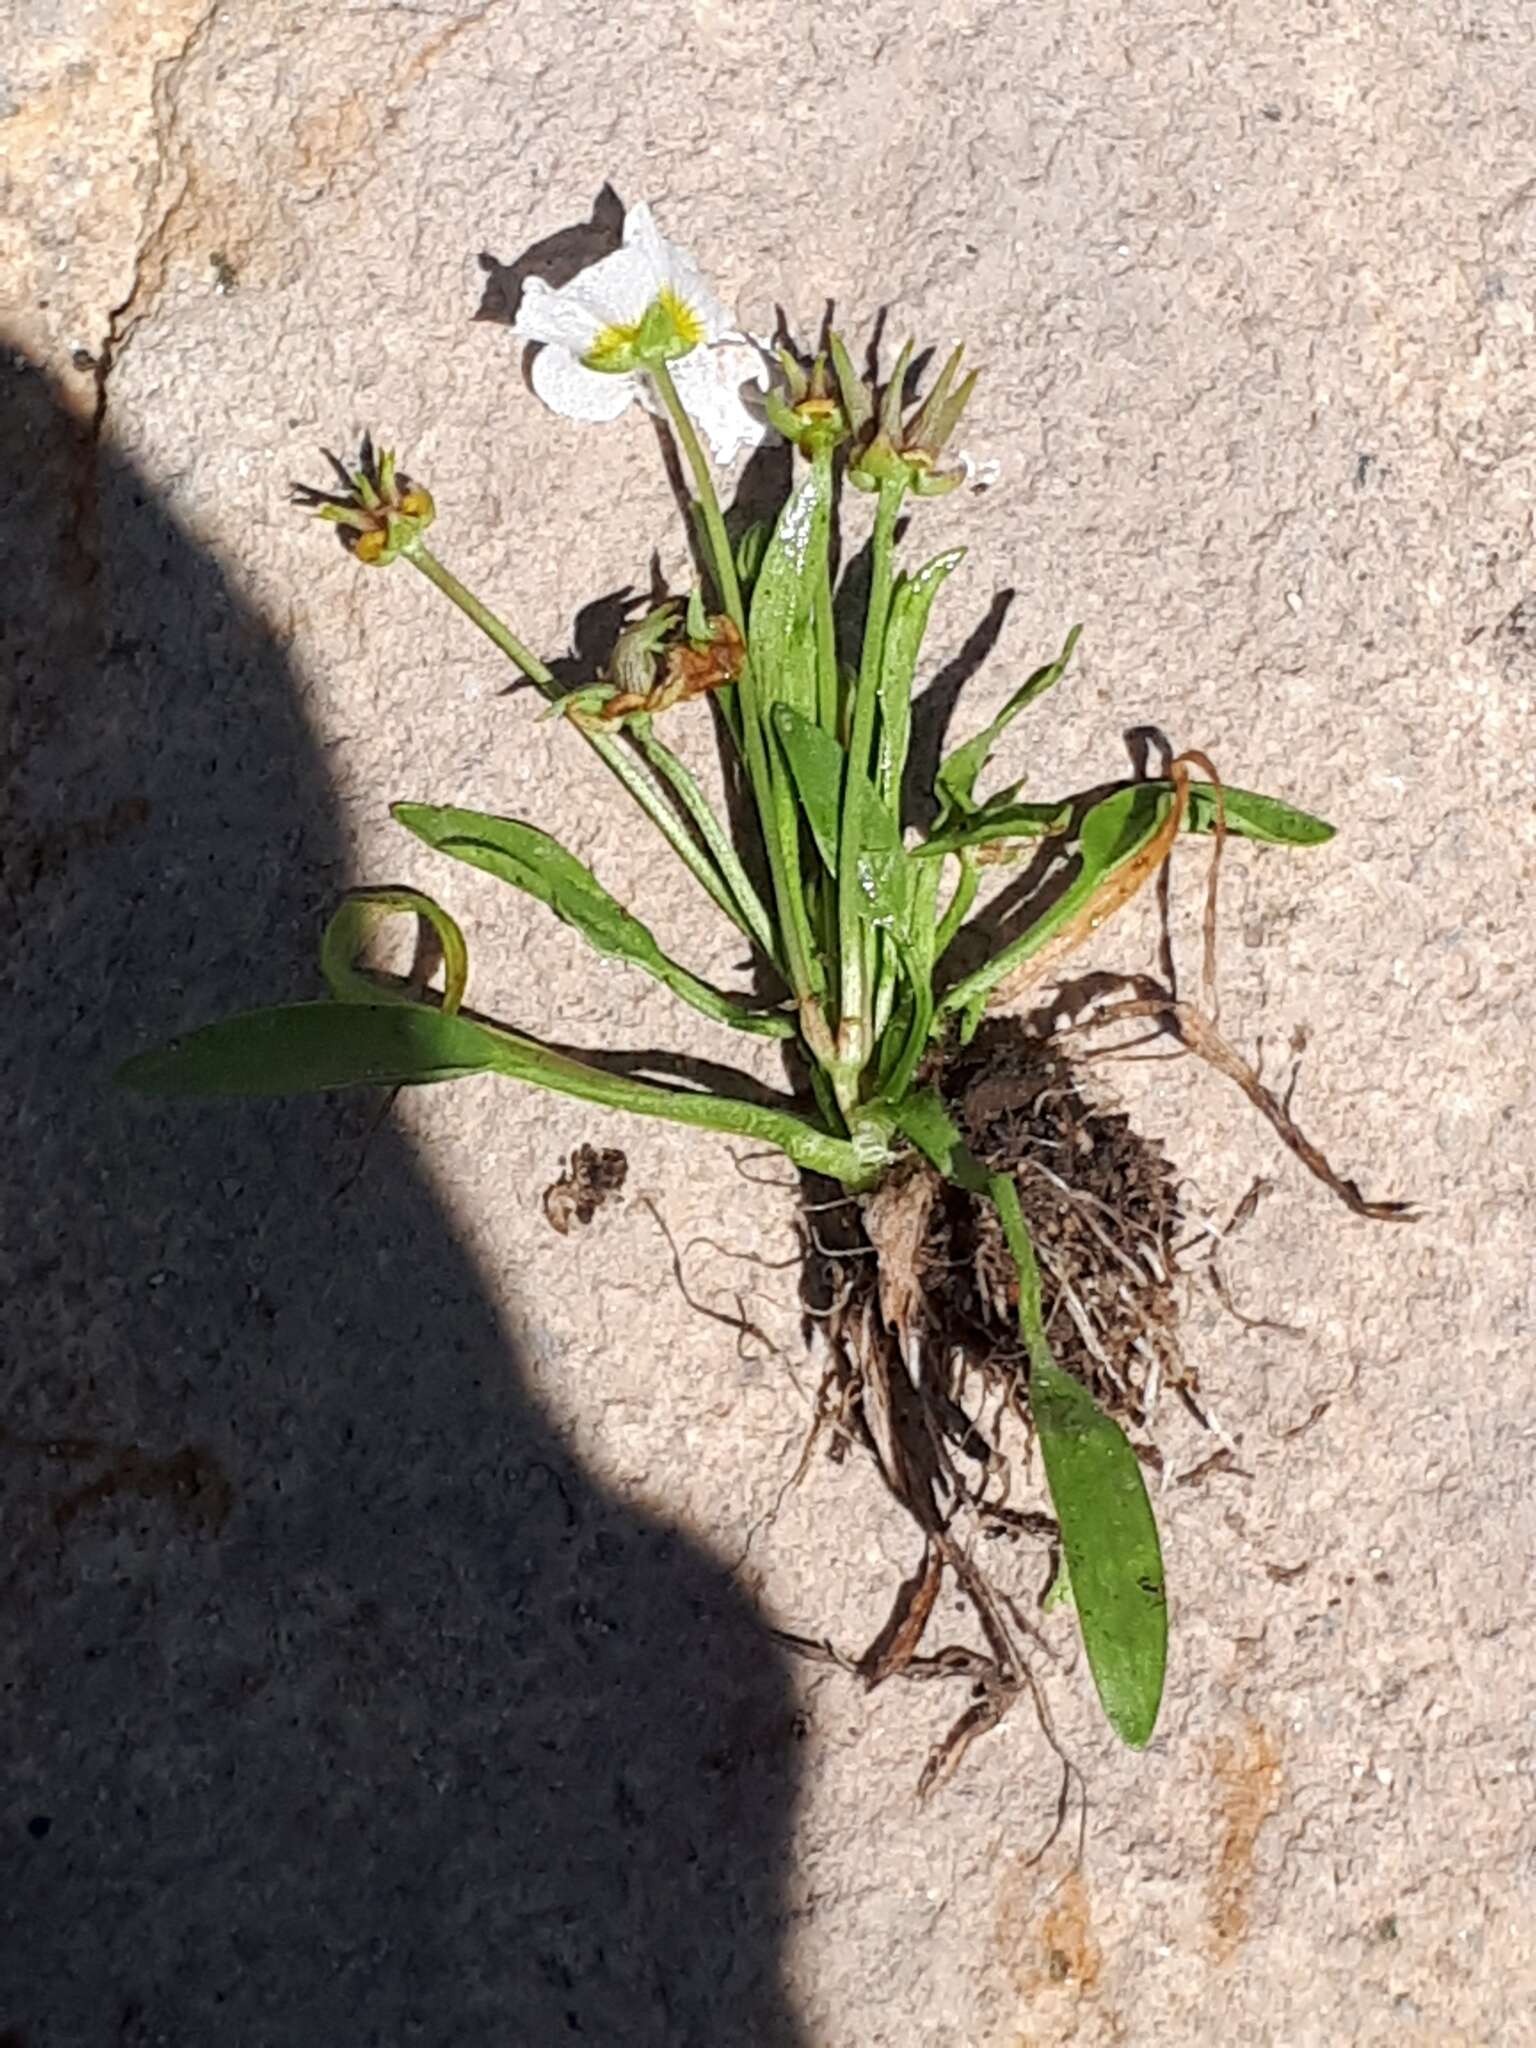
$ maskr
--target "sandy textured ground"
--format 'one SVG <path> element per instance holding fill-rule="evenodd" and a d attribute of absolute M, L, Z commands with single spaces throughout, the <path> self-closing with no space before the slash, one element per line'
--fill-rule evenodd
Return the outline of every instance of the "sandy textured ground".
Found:
<path fill-rule="evenodd" d="M 0 2035 L 9 2044 L 799 2043 L 801 2048 L 1046 2048 L 1076 2043 L 1516 2044 L 1536 2038 L 1536 1734 L 1532 1722 L 1530 877 L 1536 64 L 1521 6 L 937 4 L 809 11 L 748 4 L 132 5 L 24 0 L 3 29 L 5 682 L 15 693 L 6 835 L 4 1393 L 6 1867 Z M 1278 1185 L 1229 1262 L 1240 1305 L 1302 1332 L 1245 1330 L 1196 1293 L 1188 1341 L 1242 1469 L 1164 1495 L 1177 1647 L 1160 1735 L 1134 1758 L 1102 1735 L 1060 1615 L 1047 1689 L 1089 1794 L 1084 1855 L 1048 1852 L 1057 1766 L 1020 1713 L 922 1810 L 911 1785 L 954 1703 L 789 1667 L 760 1632 L 764 1618 L 859 1644 L 911 1545 L 858 1478 L 821 1468 L 772 1515 L 802 1439 L 805 1368 L 750 1354 L 680 1301 L 651 1197 L 704 1303 L 749 1310 L 794 1355 L 793 1278 L 728 1256 L 791 1247 L 791 1193 L 748 1186 L 727 1147 L 474 1083 L 411 1100 L 370 1141 L 367 1104 L 178 1112 L 114 1100 L 105 1079 L 124 1052 L 239 1003 L 310 991 L 318 921 L 350 878 L 438 886 L 472 929 L 480 1003 L 560 1040 L 646 1049 L 690 1036 L 664 994 L 616 967 L 593 972 L 564 928 L 404 842 L 384 812 L 402 794 L 515 810 L 560 831 L 706 972 L 727 972 L 731 947 L 563 733 L 538 724 L 473 637 L 404 571 L 368 577 L 283 505 L 286 480 L 371 425 L 438 494 L 442 553 L 555 652 L 586 602 L 684 559 L 651 428 L 580 429 L 540 412 L 503 328 L 472 323 L 485 271 L 588 217 L 603 183 L 654 205 L 754 321 L 772 312 L 968 339 L 986 370 L 969 441 L 1004 464 L 997 490 L 922 509 L 924 538 L 971 549 L 934 635 L 935 666 L 995 628 L 960 719 L 977 721 L 1080 618 L 1081 666 L 1013 753 L 1039 793 L 1119 773 L 1125 731 L 1148 722 L 1345 827 L 1320 854 L 1233 853 L 1224 932 L 1225 1024 L 1277 1074 L 1305 1031 L 1296 1111 L 1348 1171 L 1426 1205 L 1412 1232 L 1346 1217 L 1212 1077 L 1164 1065 L 1116 1072 L 1217 1212 L 1263 1171 Z M 583 1236 L 555 1237 L 538 1195 L 582 1138 L 627 1146 L 629 1197 Z M 1147 962 L 1146 921 L 1116 930 L 1106 961 Z M 1175 1470 L 1209 1450 L 1192 1427 L 1171 1432 Z"/>

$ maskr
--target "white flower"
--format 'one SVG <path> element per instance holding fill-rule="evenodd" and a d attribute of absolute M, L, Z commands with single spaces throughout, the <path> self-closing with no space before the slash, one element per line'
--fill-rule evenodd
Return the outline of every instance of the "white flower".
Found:
<path fill-rule="evenodd" d="M 956 452 L 956 461 L 965 484 L 969 486 L 974 494 L 983 494 L 991 490 L 1000 480 L 1003 465 L 997 457 L 978 458 L 963 449 Z"/>
<path fill-rule="evenodd" d="M 664 415 L 664 407 L 647 374 L 646 361 L 665 361 L 683 405 L 722 466 L 742 447 L 755 447 L 767 432 L 764 420 L 743 402 L 743 386 L 768 387 L 768 369 L 760 349 L 739 331 L 687 252 L 662 237 L 647 204 L 626 213 L 622 246 L 558 290 L 536 277 L 527 280 L 512 330 L 521 339 L 542 344 L 531 367 L 532 388 L 550 409 L 573 420 L 606 421 L 619 417 L 636 397 L 653 412 Z"/>

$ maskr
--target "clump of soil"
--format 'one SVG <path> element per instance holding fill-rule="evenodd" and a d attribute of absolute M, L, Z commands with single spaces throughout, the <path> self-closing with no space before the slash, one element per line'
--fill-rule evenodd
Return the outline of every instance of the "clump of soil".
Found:
<path fill-rule="evenodd" d="M 917 1477 L 928 1493 L 918 1518 L 931 1527 L 958 1505 L 987 1505 L 986 1474 L 1000 1469 L 999 1429 L 1009 1417 L 1028 1427 L 1027 1359 L 1017 1322 L 1017 1276 L 993 1205 L 944 1180 L 920 1159 L 911 1156 L 864 1203 L 814 1216 L 807 1300 L 831 1339 L 834 1362 L 825 1396 L 846 1434 L 865 1439 L 900 1494 Z M 975 1156 L 990 1169 L 1013 1174 L 1040 1265 L 1046 1327 L 1058 1365 L 1087 1384 L 1103 1407 L 1135 1426 L 1147 1425 L 1164 1387 L 1187 1384 L 1178 1348 L 1174 1239 L 1181 1222 L 1176 1174 L 1159 1145 L 1138 1135 L 1125 1112 L 1106 1107 L 1066 1054 L 1009 1020 L 994 1020 L 966 1047 L 944 1055 L 927 1078 L 939 1088 Z"/>
<path fill-rule="evenodd" d="M 942 1069 L 940 1084 L 973 1153 L 990 1168 L 1012 1172 L 1041 1267 L 1047 1329 L 1057 1363 L 1087 1384 L 1103 1407 L 1141 1426 L 1155 1409 L 1161 1384 L 1181 1371 L 1175 1335 L 1174 1236 L 1181 1219 L 1175 1173 L 1159 1146 L 1134 1132 L 1127 1114 L 1101 1106 L 1081 1085 L 1075 1065 L 1058 1049 L 998 1020 Z M 932 1211 L 924 1256 L 937 1309 L 948 1327 L 975 1331 L 975 1361 L 995 1371 L 999 1343 L 1018 1353 L 1016 1281 L 995 1209 L 945 1185 Z"/>
<path fill-rule="evenodd" d="M 561 1176 L 544 1190 L 543 1204 L 547 1220 L 560 1235 L 568 1235 L 573 1222 L 584 1227 L 590 1225 L 600 1208 L 623 1190 L 629 1168 L 626 1154 L 618 1148 L 600 1148 L 584 1143 L 574 1149 Z"/>
<path fill-rule="evenodd" d="M 871 1685 L 892 1677 L 961 1676 L 973 1700 L 928 1764 L 922 1790 L 948 1773 L 970 1742 L 1032 1684 L 1023 1648 L 1033 1629 L 1013 1593 L 993 1582 L 988 1538 L 1032 1539 L 1044 1568 L 1030 1573 L 1029 1603 L 1035 1605 L 1056 1574 L 1056 1525 L 1043 1506 L 1013 1500 L 1014 1467 L 1029 1449 L 1028 1362 L 1017 1323 L 1017 1276 L 992 1204 L 945 1181 L 922 1160 L 910 1157 L 862 1204 L 811 1205 L 807 1305 L 830 1339 L 832 1361 L 822 1387 L 817 1433 L 831 1432 L 834 1457 L 861 1446 L 922 1534 L 922 1558 L 869 1649 L 857 1659 L 796 1639 L 794 1648 L 851 1666 Z M 1177 1341 L 1175 1238 L 1181 1225 L 1176 1174 L 1159 1145 L 1139 1135 L 1063 1051 L 1008 1019 L 989 1021 L 970 1046 L 942 1054 L 927 1078 L 939 1088 L 975 1156 L 990 1169 L 1013 1174 L 1041 1270 L 1043 1307 L 1055 1359 L 1133 1430 L 1146 1432 L 1164 1390 L 1190 1386 Z M 977 1619 L 986 1649 L 920 1647 L 946 1575 L 958 1585 Z"/>

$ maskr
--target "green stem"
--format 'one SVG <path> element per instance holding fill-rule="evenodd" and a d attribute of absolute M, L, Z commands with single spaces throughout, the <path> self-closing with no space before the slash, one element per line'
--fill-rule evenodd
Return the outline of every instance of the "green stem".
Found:
<path fill-rule="evenodd" d="M 858 808 L 851 775 L 843 794 L 838 865 L 840 999 L 839 1052 L 851 1076 L 862 1070 L 872 1050 L 864 942 L 865 925 L 860 904 Z M 908 480 L 905 473 L 881 482 L 871 549 L 871 582 L 849 742 L 850 768 L 867 778 L 872 775 L 872 751 L 885 632 L 890 607 L 895 530 Z"/>
<path fill-rule="evenodd" d="M 731 891 L 649 771 L 614 738 L 581 725 L 579 729 L 593 749 L 633 797 L 714 902 L 750 938 L 758 938 Z M 443 593 L 533 682 L 548 701 L 556 701 L 560 693 L 551 671 L 464 585 L 418 540 L 401 553 Z"/>
<path fill-rule="evenodd" d="M 770 962 L 780 965 L 771 920 L 729 837 L 690 771 L 680 759 L 651 733 L 636 731 L 631 736 L 642 757 L 672 786 L 715 861 L 739 908 L 738 920 Z"/>
<path fill-rule="evenodd" d="M 751 708 L 745 672 L 734 694 L 743 756 L 762 822 L 783 945 L 783 966 L 798 1000 L 818 994 L 822 985 L 799 879 L 798 841 L 799 821 L 792 794 L 780 787 L 782 779 L 773 775 L 766 737 Z M 708 460 L 665 363 L 653 366 L 650 372 L 691 470 L 698 493 L 698 507 L 713 558 L 713 569 L 725 609 L 746 641 L 747 621 L 733 554 Z"/>
<path fill-rule="evenodd" d="M 726 612 L 745 639 L 746 619 L 734 557 L 708 460 L 665 363 L 658 363 L 649 370 L 693 475 L 701 515 L 713 557 L 713 572 Z"/>
<path fill-rule="evenodd" d="M 783 942 L 783 967 L 798 1001 L 820 995 L 824 985 L 812 939 L 803 893 L 798 886 L 798 844 L 799 816 L 794 797 L 783 776 L 774 776 L 768 755 L 768 743 L 748 690 L 740 695 L 743 759 L 757 809 L 774 892 L 774 901 Z"/>
<path fill-rule="evenodd" d="M 868 1186 L 884 1163 L 871 1146 L 855 1146 L 787 1111 L 734 1098 L 673 1089 L 588 1065 L 476 1018 L 481 1029 L 495 1042 L 492 1070 L 547 1089 L 618 1110 L 761 1141 L 779 1148 L 797 1165 L 855 1187 Z"/>
<path fill-rule="evenodd" d="M 817 718 L 822 730 L 841 742 L 840 719 L 840 696 L 830 560 L 831 537 L 830 521 L 815 578 L 815 611 L 814 622 L 817 662 Z M 813 460 L 826 473 L 828 494 L 831 498 L 832 450 L 817 450 Z"/>
<path fill-rule="evenodd" d="M 959 853 L 961 873 L 935 933 L 933 958 L 936 963 L 942 959 L 973 904 L 979 887 L 979 873 L 974 856 L 967 849 Z"/>
<path fill-rule="evenodd" d="M 558 692 L 551 672 L 509 629 L 418 540 L 402 549 L 402 554 L 445 595 L 466 614 L 501 651 L 551 699 Z"/>

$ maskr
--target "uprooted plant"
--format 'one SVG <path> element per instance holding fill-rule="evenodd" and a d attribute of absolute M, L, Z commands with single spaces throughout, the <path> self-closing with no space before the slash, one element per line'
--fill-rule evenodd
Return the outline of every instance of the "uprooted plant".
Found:
<path fill-rule="evenodd" d="M 465 1008 L 467 949 L 458 925 L 433 899 L 412 889 L 358 889 L 344 898 L 321 943 L 327 998 L 260 1010 L 210 1025 L 126 1063 L 125 1083 L 165 1095 L 270 1094 L 443 1081 L 489 1071 L 604 1106 L 764 1142 L 856 1199 L 879 1263 L 877 1291 L 838 1319 L 840 1427 L 864 1446 L 923 1532 L 923 1562 L 861 1670 L 872 1681 L 912 1662 L 946 1573 L 973 1604 L 988 1649 L 950 1657 L 978 1689 L 960 1736 L 990 1722 L 1025 1678 L 1008 1613 L 956 1529 L 959 1510 L 979 1497 L 955 1471 L 955 1450 L 989 1470 L 992 1452 L 957 1399 L 960 1345 L 923 1281 L 920 1248 L 938 1230 L 971 1275 L 970 1341 L 1038 1442 L 1061 1548 L 1057 1590 L 1071 1598 L 1104 1713 L 1127 1744 L 1150 1739 L 1164 1683 L 1168 1611 L 1159 1539 L 1136 1451 L 1110 1408 L 1138 1416 L 1157 1353 L 1113 1363 L 1056 1246 L 1033 1244 L 1030 1205 L 1053 1180 L 1088 1232 L 1102 1203 L 1036 1140 L 1052 1099 L 1075 1103 L 1064 1064 L 989 1101 L 972 1045 L 987 1008 L 1047 980 L 1064 956 L 1156 876 L 1181 831 L 1300 846 L 1328 840 L 1332 828 L 1277 799 L 1221 784 L 1201 755 L 1176 758 L 1167 773 L 1082 800 L 1020 801 L 1018 782 L 984 795 L 979 787 L 1003 736 L 1063 675 L 1078 635 L 1018 686 L 986 729 L 943 759 L 931 791 L 938 810 L 926 837 L 904 835 L 914 682 L 930 611 L 961 550 L 898 570 L 898 527 L 910 508 L 962 481 L 947 452 L 974 385 L 955 350 L 919 405 L 909 399 L 910 346 L 882 386 L 859 375 L 837 334 L 809 364 L 781 350 L 774 381 L 692 267 L 639 207 L 627 217 L 624 246 L 561 291 L 529 285 L 516 328 L 543 347 L 532 368 L 535 391 L 572 416 L 612 419 L 636 396 L 668 421 L 692 479 L 701 584 L 624 631 L 604 675 L 571 691 L 427 548 L 433 499 L 383 452 L 309 499 L 365 565 L 407 561 L 464 611 L 599 757 L 751 949 L 780 994 L 755 998 L 711 985 L 674 959 L 583 863 L 534 823 L 436 804 L 397 802 L 392 815 L 428 846 L 532 894 L 605 954 L 645 970 L 711 1021 L 797 1047 L 810 1089 L 802 1108 L 659 1084 L 576 1059 Z M 1027 927 L 963 974 L 951 966 L 989 865 L 1027 841 L 1057 855 L 1056 893 Z M 764 429 L 741 395 L 749 379 L 763 387 L 760 411 L 796 453 L 797 471 L 776 519 L 730 536 L 700 432 L 723 462 Z M 660 735 L 661 715 L 706 695 L 750 801 L 747 828 L 734 837 L 691 770 Z M 1306 1157 L 1304 1141 L 1202 1016 L 1145 986 L 1126 1004 L 1227 1068 Z M 843 486 L 873 495 L 862 629 L 852 650 L 840 645 L 838 561 Z M 418 919 L 441 957 L 441 991 L 361 963 L 373 926 L 400 913 Z M 1397 1213 L 1362 1200 L 1314 1155 L 1307 1160 L 1364 1213 Z"/>

